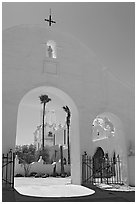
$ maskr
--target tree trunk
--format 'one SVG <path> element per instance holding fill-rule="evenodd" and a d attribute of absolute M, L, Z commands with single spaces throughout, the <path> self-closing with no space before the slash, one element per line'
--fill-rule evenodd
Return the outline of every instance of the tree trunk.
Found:
<path fill-rule="evenodd" d="M 70 164 L 70 150 L 69 137 L 69 124 L 67 127 L 67 137 L 68 149 L 68 164 Z"/>
<path fill-rule="evenodd" d="M 44 124 L 45 110 L 45 103 L 43 103 L 43 119 L 42 132 L 42 149 L 44 152 Z"/>
<path fill-rule="evenodd" d="M 54 136 L 53 145 L 55 145 L 55 134 L 52 136 Z"/>
<path fill-rule="evenodd" d="M 61 160 L 61 175 L 65 174 L 64 173 L 64 169 L 63 158 L 63 146 L 61 144 L 60 148 L 60 152 Z"/>

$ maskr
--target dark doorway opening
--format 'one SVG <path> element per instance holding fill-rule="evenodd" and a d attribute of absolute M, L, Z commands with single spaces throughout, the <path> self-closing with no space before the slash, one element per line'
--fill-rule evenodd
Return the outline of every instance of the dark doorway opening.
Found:
<path fill-rule="evenodd" d="M 102 176 L 103 173 L 102 168 L 103 170 L 104 162 L 104 152 L 102 148 L 101 147 L 97 147 L 97 149 L 93 157 L 93 172 L 94 178 L 102 178 L 103 174 Z"/>

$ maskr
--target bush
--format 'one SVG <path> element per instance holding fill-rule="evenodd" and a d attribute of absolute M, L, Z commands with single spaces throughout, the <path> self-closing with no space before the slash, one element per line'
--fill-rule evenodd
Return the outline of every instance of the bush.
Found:
<path fill-rule="evenodd" d="M 33 177 L 38 173 L 36 172 L 31 172 L 29 176 L 32 177 Z"/>
<path fill-rule="evenodd" d="M 37 178 L 41 177 L 41 176 L 38 172 L 35 176 L 35 178 Z"/>
<path fill-rule="evenodd" d="M 42 175 L 42 178 L 46 178 L 49 177 L 49 174 L 46 174 Z"/>
<path fill-rule="evenodd" d="M 16 174 L 15 177 L 25 177 L 21 174 Z"/>

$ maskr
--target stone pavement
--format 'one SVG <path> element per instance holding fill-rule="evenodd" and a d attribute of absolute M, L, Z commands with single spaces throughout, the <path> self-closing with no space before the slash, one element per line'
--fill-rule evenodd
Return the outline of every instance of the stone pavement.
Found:
<path fill-rule="evenodd" d="M 85 186 L 96 191 L 95 192 L 93 195 L 86 196 L 72 197 L 57 198 L 53 197 L 41 197 L 25 196 L 20 194 L 15 190 L 13 190 L 9 187 L 4 186 L 2 190 L 2 201 L 5 202 L 135 202 L 135 192 L 120 192 L 114 191 L 116 192 L 110 191 L 106 191 L 90 185 L 87 185 Z"/>
<path fill-rule="evenodd" d="M 20 178 L 16 178 L 14 179 L 15 183 L 15 190 L 17 190 L 20 194 L 29 196 L 46 197 L 67 197 L 91 195 L 92 194 L 96 192 L 93 190 L 80 185 L 77 185 L 71 184 L 71 178 L 69 177 L 62 178 L 60 177 L 52 177 L 42 178 L 26 177 L 22 177 Z"/>

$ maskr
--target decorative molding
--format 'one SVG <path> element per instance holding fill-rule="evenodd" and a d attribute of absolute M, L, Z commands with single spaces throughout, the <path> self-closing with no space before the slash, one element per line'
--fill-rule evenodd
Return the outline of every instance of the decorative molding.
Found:
<path fill-rule="evenodd" d="M 49 58 L 43 61 L 43 73 L 49 74 L 52 75 L 58 75 L 58 62 L 54 59 L 49 59 Z"/>

